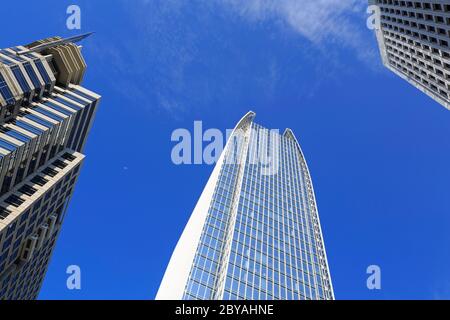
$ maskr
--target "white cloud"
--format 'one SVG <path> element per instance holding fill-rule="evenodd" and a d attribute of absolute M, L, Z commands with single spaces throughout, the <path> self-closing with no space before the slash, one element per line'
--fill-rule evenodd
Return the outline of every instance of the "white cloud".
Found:
<path fill-rule="evenodd" d="M 313 43 L 320 46 L 327 42 L 333 42 L 338 43 L 343 47 L 347 47 L 358 51 L 357 55 L 362 58 L 366 55 L 368 49 L 363 34 L 365 23 L 358 23 L 356 18 L 360 18 L 360 22 L 364 20 L 365 10 L 367 4 L 367 0 L 216 0 L 221 4 L 228 6 L 242 16 L 253 21 L 273 20 L 282 22 Z"/>
<path fill-rule="evenodd" d="M 151 112 L 164 111 L 177 117 L 185 112 L 213 104 L 215 100 L 226 97 L 230 104 L 238 104 L 251 88 L 269 100 L 279 94 L 281 89 L 302 81 L 309 84 L 298 88 L 297 96 L 313 96 L 321 85 L 343 72 L 354 72 L 351 62 L 357 57 L 370 67 L 378 59 L 373 40 L 365 23 L 367 0 L 141 0 L 130 5 L 128 1 L 122 0 L 123 23 L 127 22 L 125 32 L 104 38 L 94 55 L 101 63 L 97 63 L 116 75 L 110 85 L 117 90 L 127 92 L 127 96 L 134 101 L 151 101 L 148 105 Z M 249 34 L 256 39 L 254 47 L 246 44 Z M 242 30 L 243 36 L 236 35 L 236 30 Z M 296 59 L 291 63 L 286 63 L 286 59 Z M 278 51 L 278 46 L 289 48 Z"/>

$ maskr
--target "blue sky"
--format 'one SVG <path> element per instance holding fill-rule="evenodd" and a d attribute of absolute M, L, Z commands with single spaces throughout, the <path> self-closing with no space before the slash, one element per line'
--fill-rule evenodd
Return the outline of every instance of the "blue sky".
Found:
<path fill-rule="evenodd" d="M 336 297 L 342 299 L 450 298 L 450 202 L 448 183 L 450 179 L 450 112 L 383 68 L 380 63 L 374 36 L 366 27 L 365 1 L 356 0 L 290 0 L 286 1 L 256 0 L 243 1 L 233 0 L 189 1 L 173 0 L 111 1 L 12 1 L 2 4 L 2 10 L 9 13 L 0 20 L 2 31 L 0 47 L 23 44 L 52 35 L 70 36 L 81 32 L 96 31 L 95 35 L 83 42 L 83 51 L 89 68 L 83 85 L 103 95 L 103 99 L 85 151 L 87 158 L 41 293 L 40 299 L 150 299 L 154 297 L 173 249 L 212 170 L 210 165 L 175 166 L 170 159 L 172 131 L 178 128 L 192 129 L 194 120 L 202 120 L 204 128 L 230 129 L 250 109 L 257 113 L 256 121 L 269 128 L 292 128 L 303 148 L 313 178 Z M 80 265 L 82 273 L 82 290 L 70 292 L 66 287 L 66 267 L 73 264 Z M 71 31 L 66 28 L 66 7 L 75 3 L 82 9 L 82 31 Z M 380 265 L 382 273 L 382 291 L 369 291 L 366 287 L 366 268 L 373 264 Z"/>

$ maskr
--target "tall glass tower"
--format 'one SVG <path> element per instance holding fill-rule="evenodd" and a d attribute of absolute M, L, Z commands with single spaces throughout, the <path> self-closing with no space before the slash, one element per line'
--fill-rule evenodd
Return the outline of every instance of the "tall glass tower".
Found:
<path fill-rule="evenodd" d="M 87 35 L 66 39 L 57 37 L 44 39 L 25 46 L 17 46 L 0 50 L 0 299 L 33 299 L 38 296 L 63 220 L 77 180 L 84 157 L 82 153 L 101 96 L 80 86 L 86 67 L 80 48 L 76 43 Z"/>
<path fill-rule="evenodd" d="M 239 122 L 233 131 L 174 251 L 155 299 L 195 300 L 199 299 L 216 300 L 260 300 L 283 299 L 293 300 L 312 299 L 334 299 L 334 295 L 311 178 L 303 153 L 292 131 L 288 128 L 282 135 L 277 131 L 266 129 L 254 122 L 255 113 L 249 112 Z"/>

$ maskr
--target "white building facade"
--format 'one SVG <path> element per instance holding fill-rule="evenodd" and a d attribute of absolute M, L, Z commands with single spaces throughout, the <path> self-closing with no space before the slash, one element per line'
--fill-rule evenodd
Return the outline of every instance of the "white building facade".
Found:
<path fill-rule="evenodd" d="M 450 109 L 450 0 L 369 0 L 369 4 L 377 7 L 379 26 L 376 31 L 377 38 L 383 62 L 386 67 L 402 78 L 410 83 L 448 109 Z"/>

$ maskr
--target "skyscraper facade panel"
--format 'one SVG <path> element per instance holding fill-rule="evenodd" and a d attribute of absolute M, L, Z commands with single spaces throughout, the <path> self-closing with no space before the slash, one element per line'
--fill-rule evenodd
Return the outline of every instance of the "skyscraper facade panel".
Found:
<path fill-rule="evenodd" d="M 267 300 L 280 299 L 295 300 L 318 299 L 333 299 L 334 296 L 311 178 L 301 149 L 291 130 L 287 129 L 283 134 L 266 129 L 253 121 L 255 115 L 251 111 L 236 126 L 188 223 L 173 254 L 157 295 L 157 299 L 216 300 Z"/>
<path fill-rule="evenodd" d="M 450 4 L 448 0 L 417 0 L 413 1 L 389 0 L 369 0 L 370 4 L 378 6 L 379 11 L 380 27 L 376 32 L 379 45 L 384 65 L 392 71 L 428 95 L 446 108 L 450 110 Z"/>
<path fill-rule="evenodd" d="M 0 299 L 35 299 L 38 295 L 75 185 L 84 156 L 82 152 L 100 100 L 100 96 L 80 86 L 86 66 L 82 57 L 80 47 L 57 37 L 42 40 L 30 45 L 14 47 L 0 50 Z M 48 44 L 42 50 L 36 46 L 43 43 Z"/>

